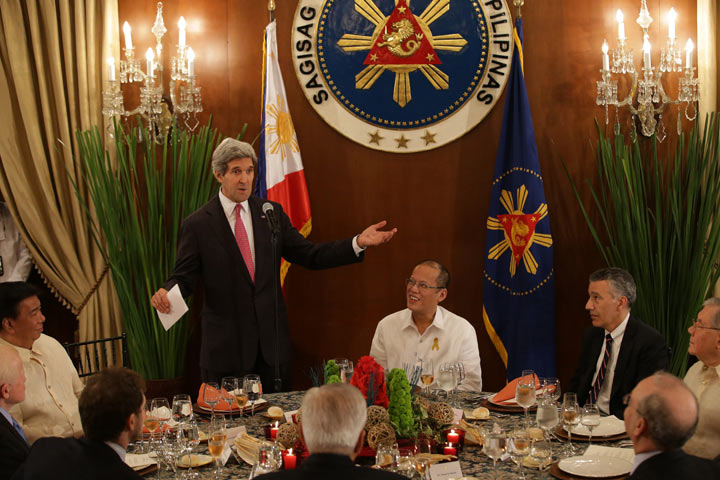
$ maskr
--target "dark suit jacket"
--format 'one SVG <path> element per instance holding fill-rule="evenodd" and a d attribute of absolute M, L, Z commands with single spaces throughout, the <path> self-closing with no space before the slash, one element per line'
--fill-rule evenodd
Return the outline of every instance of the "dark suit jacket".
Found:
<path fill-rule="evenodd" d="M 256 362 L 258 345 L 267 364 L 275 365 L 274 282 L 279 282 L 279 267 L 272 265 L 271 233 L 261 207 L 265 200 L 252 196 L 248 200 L 252 218 L 255 251 L 255 282 L 253 283 L 222 208 L 220 198 L 216 196 L 205 205 L 188 217 L 181 227 L 177 258 L 173 274 L 164 287 L 168 289 L 177 283 L 184 297 L 191 295 L 199 278 L 204 286 L 204 302 L 201 316 L 203 329 L 200 360 L 200 367 L 213 371 L 248 371 Z M 272 202 L 280 227 L 277 251 L 279 258 L 313 269 L 328 268 L 362 261 L 363 255 L 357 256 L 352 247 L 352 239 L 316 244 L 305 239 L 291 224 L 280 204 Z M 289 362 L 291 348 L 286 310 L 281 289 L 278 288 L 277 299 L 279 306 L 279 358 L 281 364 Z"/>
<path fill-rule="evenodd" d="M 262 480 L 335 480 L 339 479 L 348 480 L 399 480 L 407 478 L 401 475 L 387 471 L 355 466 L 348 456 L 329 454 L 312 454 L 296 469 L 270 473 L 256 477 Z"/>
<path fill-rule="evenodd" d="M 65 478 L 76 480 L 93 480 L 101 478 L 107 480 L 135 480 L 143 478 L 120 459 L 114 450 L 103 442 L 98 442 L 87 439 L 48 437 L 36 440 L 26 461 L 14 475 L 12 480 L 36 480 Z"/>
<path fill-rule="evenodd" d="M 664 452 L 656 455 L 646 460 L 640 464 L 629 478 L 635 480 L 674 480 L 678 479 L 689 480 L 707 480 L 720 478 L 720 465 L 713 461 L 690 455 L 679 449 Z"/>
<path fill-rule="evenodd" d="M 624 407 L 621 402 L 624 395 L 631 392 L 638 382 L 659 370 L 667 370 L 669 363 L 668 349 L 664 338 L 658 331 L 637 319 L 631 313 L 621 344 L 615 368 L 610 400 L 610 413 L 622 419 L 624 415 Z M 567 391 L 577 393 L 578 403 L 582 406 L 587 400 L 595 372 L 597 360 L 604 345 L 605 329 L 597 327 L 590 327 L 584 331 L 581 353 L 578 366 L 574 374 Z"/>
<path fill-rule="evenodd" d="M 0 479 L 9 479 L 12 475 L 24 461 L 28 455 L 30 448 L 27 442 L 24 440 L 9 421 L 0 413 Z"/>

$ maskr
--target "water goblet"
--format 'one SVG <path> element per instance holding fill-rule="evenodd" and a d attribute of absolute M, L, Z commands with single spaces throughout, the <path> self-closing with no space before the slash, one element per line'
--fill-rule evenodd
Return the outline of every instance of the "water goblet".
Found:
<path fill-rule="evenodd" d="M 444 363 L 438 370 L 437 381 L 438 385 L 442 390 L 446 392 L 446 397 L 449 402 L 449 398 L 450 393 L 457 385 L 457 378 L 455 370 L 451 363 Z"/>
<path fill-rule="evenodd" d="M 539 399 L 536 415 L 536 420 L 537 424 L 544 432 L 544 438 L 549 438 L 550 432 L 558 425 L 559 421 L 558 408 L 556 403 L 549 397 Z"/>
<path fill-rule="evenodd" d="M 589 442 L 592 442 L 593 429 L 599 425 L 601 420 L 600 415 L 599 409 L 596 404 L 586 403 L 583 408 L 581 423 L 583 425 L 588 429 L 590 433 L 589 438 Z"/>
<path fill-rule="evenodd" d="M 453 362 L 453 364 L 457 377 L 457 384 L 455 390 L 456 393 L 466 376 L 465 368 L 463 362 L 459 361 Z"/>
<path fill-rule="evenodd" d="M 259 375 L 254 374 L 244 375 L 243 382 L 243 391 L 247 393 L 248 399 L 251 403 L 251 415 L 254 415 L 254 410 L 255 402 L 259 399 L 262 394 L 262 388 L 261 381 Z"/>
<path fill-rule="evenodd" d="M 192 402 L 189 394 L 178 394 L 173 397 L 172 408 L 172 418 L 177 424 L 193 419 L 193 415 Z"/>
<path fill-rule="evenodd" d="M 213 414 L 215 407 L 220 401 L 220 388 L 216 382 L 206 382 L 203 389 L 203 399 L 205 403 L 211 406 L 211 414 Z"/>
<path fill-rule="evenodd" d="M 511 433 L 510 440 L 510 446 L 509 448 L 511 459 L 517 463 L 518 467 L 518 477 L 524 480 L 525 476 L 522 467 L 524 459 L 530 454 L 531 442 L 529 435 L 525 429 L 516 429 Z"/>
<path fill-rule="evenodd" d="M 516 402 L 524 408 L 526 426 L 529 425 L 528 409 L 536 403 L 535 374 L 533 370 L 523 370 L 521 376 L 518 380 L 516 387 Z"/>
<path fill-rule="evenodd" d="M 344 383 L 350 383 L 352 377 L 354 372 L 354 365 L 353 361 L 348 360 L 346 364 L 341 367 L 341 381 Z"/>
<path fill-rule="evenodd" d="M 542 396 L 550 398 L 557 402 L 560 398 L 561 392 L 560 382 L 559 379 L 552 377 L 541 378 L 541 386 L 543 390 Z"/>
<path fill-rule="evenodd" d="M 505 432 L 502 431 L 498 432 L 489 432 L 486 436 L 485 441 L 483 446 L 483 450 L 487 456 L 493 460 L 493 479 L 497 479 L 497 471 L 496 464 L 497 460 L 501 458 L 506 451 L 507 447 L 507 436 Z"/>
<path fill-rule="evenodd" d="M 220 389 L 221 399 L 224 400 L 228 405 L 228 409 L 230 412 L 230 421 L 234 420 L 233 419 L 232 414 L 232 407 L 235 402 L 235 391 L 237 390 L 239 382 L 238 378 L 234 377 L 223 377 L 221 381 L 221 391 Z"/>
<path fill-rule="evenodd" d="M 182 453 L 185 453 L 188 458 L 188 470 L 183 477 L 189 479 L 193 479 L 198 477 L 197 472 L 193 472 L 192 467 L 192 450 L 199 445 L 200 440 L 199 431 L 197 424 L 193 419 L 191 421 L 182 423 L 178 427 L 176 438 Z"/>
<path fill-rule="evenodd" d="M 580 409 L 577 401 L 577 397 L 575 393 L 565 393 L 562 409 L 562 420 L 568 434 L 569 444 L 567 445 L 565 450 L 566 456 L 570 456 L 574 455 L 575 450 L 572 444 L 572 430 L 580 421 Z"/>
<path fill-rule="evenodd" d="M 171 412 L 168 400 L 165 398 L 155 398 L 151 400 L 151 410 L 154 414 L 158 421 L 158 425 L 160 428 L 160 433 L 161 439 L 164 435 L 164 428 L 165 424 L 169 421 L 171 416 Z"/>
<path fill-rule="evenodd" d="M 544 471 L 552 461 L 552 446 L 550 442 L 546 440 L 534 440 L 530 452 L 530 457 L 538 466 L 539 471 Z"/>

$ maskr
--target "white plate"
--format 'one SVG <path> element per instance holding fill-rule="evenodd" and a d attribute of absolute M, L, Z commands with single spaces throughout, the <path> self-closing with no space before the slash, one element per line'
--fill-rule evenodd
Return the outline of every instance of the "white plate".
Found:
<path fill-rule="evenodd" d="M 623 421 L 614 416 L 607 417 L 602 417 L 599 425 L 594 428 L 592 433 L 594 437 L 604 437 L 613 436 L 625 433 L 626 429 Z M 580 424 L 572 428 L 572 434 L 577 435 L 589 436 L 590 432 L 585 425 Z"/>
<path fill-rule="evenodd" d="M 558 464 L 559 469 L 569 474 L 593 478 L 612 477 L 626 474 L 630 472 L 632 466 L 631 462 L 620 458 L 606 457 L 582 456 L 577 456 L 560 460 Z"/>
<path fill-rule="evenodd" d="M 193 454 L 192 453 L 191 458 L 192 468 L 194 468 L 210 464 L 213 460 L 213 457 L 209 455 Z M 185 455 L 179 459 L 176 466 L 183 468 L 189 468 L 188 455 Z"/>

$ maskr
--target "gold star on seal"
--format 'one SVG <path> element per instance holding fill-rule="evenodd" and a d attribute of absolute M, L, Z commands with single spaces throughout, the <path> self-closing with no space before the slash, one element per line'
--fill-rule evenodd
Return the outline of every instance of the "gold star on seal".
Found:
<path fill-rule="evenodd" d="M 405 138 L 403 133 L 400 137 L 395 139 L 396 142 L 398 142 L 398 144 L 397 148 L 407 148 L 407 144 L 409 141 L 409 139 Z"/>
<path fill-rule="evenodd" d="M 406 8 L 401 6 L 401 7 L 398 8 L 398 11 L 402 14 L 404 14 L 406 10 Z"/>
<path fill-rule="evenodd" d="M 374 62 L 376 62 L 378 60 L 378 56 L 376 54 L 372 54 L 371 56 L 371 60 Z"/>
<path fill-rule="evenodd" d="M 381 136 L 380 137 L 379 130 L 375 130 L 377 131 L 374 133 L 369 133 L 370 137 L 369 143 L 374 143 L 379 146 L 381 140 L 385 138 Z"/>
<path fill-rule="evenodd" d="M 434 58 L 434 55 L 429 53 L 426 56 L 426 58 L 428 62 L 432 62 Z"/>
<path fill-rule="evenodd" d="M 438 134 L 433 134 L 428 130 L 427 129 L 425 134 L 422 138 L 425 142 L 426 146 L 432 143 L 436 143 L 435 136 Z"/>

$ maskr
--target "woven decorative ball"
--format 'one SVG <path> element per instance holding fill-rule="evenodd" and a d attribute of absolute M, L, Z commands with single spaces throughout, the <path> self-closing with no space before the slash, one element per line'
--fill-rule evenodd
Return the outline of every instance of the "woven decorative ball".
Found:
<path fill-rule="evenodd" d="M 381 406 L 374 405 L 367 408 L 367 418 L 365 428 L 367 432 L 374 426 L 380 424 L 389 424 L 390 421 L 388 411 Z"/>
<path fill-rule="evenodd" d="M 432 402 L 424 396 L 418 395 L 417 394 L 416 399 L 417 403 L 423 407 L 426 411 L 428 411 Z"/>
<path fill-rule="evenodd" d="M 298 428 L 296 424 L 292 423 L 285 423 L 279 426 L 276 437 L 276 441 L 283 445 L 287 449 L 293 447 L 299 437 Z"/>
<path fill-rule="evenodd" d="M 376 450 L 381 445 L 391 445 L 396 442 L 396 437 L 394 429 L 388 424 L 384 423 L 380 423 L 372 427 L 371 427 L 367 435 L 368 444 L 371 448 Z"/>
<path fill-rule="evenodd" d="M 454 417 L 454 413 L 452 407 L 448 404 L 444 402 L 438 402 L 431 404 L 428 413 L 439 425 L 443 425 L 452 424 Z"/>

